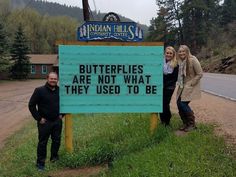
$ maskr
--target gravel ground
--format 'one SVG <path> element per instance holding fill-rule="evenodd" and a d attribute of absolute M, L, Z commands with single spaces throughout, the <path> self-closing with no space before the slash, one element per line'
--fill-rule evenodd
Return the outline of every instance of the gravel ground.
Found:
<path fill-rule="evenodd" d="M 201 99 L 190 102 L 190 105 L 194 112 L 196 117 L 196 122 L 210 123 L 214 125 L 215 125 L 216 134 L 225 136 L 226 140 L 235 147 L 236 147 L 236 101 L 227 100 L 227 99 L 209 94 L 202 91 L 202 95 Z M 178 113 L 177 107 L 175 101 L 175 92 L 171 103 L 171 108 L 173 112 Z"/>
<path fill-rule="evenodd" d="M 26 122 L 28 120 L 30 120 L 30 113 L 28 110 L 28 103 L 29 99 L 33 92 L 35 88 L 43 84 L 44 84 L 45 81 L 41 80 L 29 80 L 25 81 L 1 81 L 0 86 L 0 140 L 0 148 L 4 146 L 4 141 L 15 132 L 21 128 Z"/>

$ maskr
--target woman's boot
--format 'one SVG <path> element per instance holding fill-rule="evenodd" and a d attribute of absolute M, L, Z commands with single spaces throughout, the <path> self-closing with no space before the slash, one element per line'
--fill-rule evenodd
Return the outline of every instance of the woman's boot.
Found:
<path fill-rule="evenodd" d="M 192 110 L 191 112 L 187 112 L 185 113 L 187 121 L 187 127 L 183 130 L 187 132 L 192 130 L 196 129 L 195 118 L 194 113 Z"/>
<path fill-rule="evenodd" d="M 183 123 L 183 124 L 179 129 L 180 131 L 184 131 L 187 126 L 187 121 L 186 116 L 184 112 L 179 112 L 179 114 Z"/>

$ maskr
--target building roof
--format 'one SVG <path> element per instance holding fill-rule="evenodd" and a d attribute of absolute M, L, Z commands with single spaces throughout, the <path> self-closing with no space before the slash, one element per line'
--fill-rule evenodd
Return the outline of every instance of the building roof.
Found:
<path fill-rule="evenodd" d="M 32 54 L 27 56 L 31 57 L 30 58 L 29 61 L 30 59 L 30 63 L 35 64 L 47 64 L 58 65 L 58 55 L 53 54 L 49 55 L 48 55 Z"/>

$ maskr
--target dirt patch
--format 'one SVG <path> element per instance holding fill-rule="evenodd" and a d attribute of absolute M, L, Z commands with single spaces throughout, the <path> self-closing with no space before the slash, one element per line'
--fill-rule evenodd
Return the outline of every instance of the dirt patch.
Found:
<path fill-rule="evenodd" d="M 230 56 L 219 60 L 215 60 L 209 63 L 203 63 L 203 70 L 206 72 L 217 73 L 232 74 L 236 74 L 236 55 L 232 55 L 234 56 Z"/>
<path fill-rule="evenodd" d="M 40 86 L 45 83 L 45 80 L 30 80 L 26 81 L 8 81 L 0 83 L 0 123 L 1 121 L 0 128 L 0 147 L 1 149 L 4 145 L 5 140 L 13 134 L 13 133 L 21 128 L 31 116 L 30 117 L 30 113 L 28 110 L 28 103 L 29 99 L 33 92 L 36 87 Z"/>
<path fill-rule="evenodd" d="M 236 103 L 235 101 L 231 101 L 226 99 L 202 92 L 202 98 L 199 100 L 195 100 L 190 103 L 191 106 L 196 116 L 196 122 L 209 123 L 215 125 L 215 129 L 217 134 L 219 135 L 223 135 L 226 139 L 228 143 L 234 145 L 235 148 L 236 146 Z M 173 112 L 178 113 L 177 107 L 176 105 L 175 98 L 173 98 L 171 104 L 171 108 Z"/>
<path fill-rule="evenodd" d="M 178 130 L 177 130 L 173 133 L 177 136 L 182 137 L 187 135 L 187 132 L 182 131 Z"/>
<path fill-rule="evenodd" d="M 99 173 L 108 169 L 108 166 L 106 165 L 102 165 L 104 166 L 98 166 L 90 167 L 75 169 L 64 169 L 61 171 L 59 171 L 48 176 L 51 177 L 89 177 L 98 175 Z"/>

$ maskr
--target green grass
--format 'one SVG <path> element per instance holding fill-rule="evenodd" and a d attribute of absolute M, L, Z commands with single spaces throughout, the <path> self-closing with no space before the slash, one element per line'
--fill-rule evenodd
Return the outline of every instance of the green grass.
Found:
<path fill-rule="evenodd" d="M 183 177 L 188 176 L 195 177 L 232 177 L 236 176 L 236 161 L 232 156 L 230 150 L 226 147 L 222 138 L 216 137 L 213 133 L 213 127 L 209 125 L 199 125 L 197 130 L 180 137 L 176 136 L 174 132 L 181 123 L 178 117 L 173 119 L 171 128 L 166 128 L 160 125 L 152 137 L 149 132 L 150 114 L 85 114 L 78 116 L 74 115 L 73 121 L 74 145 L 74 151 L 71 155 L 65 151 L 64 142 L 63 137 L 60 153 L 60 162 L 53 164 L 46 161 L 46 172 L 40 173 L 36 170 L 35 166 L 37 139 L 37 133 L 36 124 L 33 120 L 22 129 L 9 139 L 6 145 L 0 152 L 1 161 L 0 162 L 0 177 L 28 177 L 47 176 L 55 171 L 67 168 L 75 168 L 100 164 L 109 163 L 110 167 L 108 171 L 101 172 L 99 176 L 116 177 L 153 177 L 158 176 L 169 177 Z"/>
<path fill-rule="evenodd" d="M 232 177 L 236 175 L 236 162 L 229 155 L 225 148 L 223 140 L 215 137 L 211 135 L 211 130 L 204 127 L 202 127 L 197 131 L 192 133 L 187 136 L 183 137 L 177 137 L 173 134 L 164 139 L 157 145 L 152 146 L 141 151 L 129 154 L 114 162 L 114 166 L 112 170 L 107 173 L 109 174 L 103 176 L 138 176 L 143 177 L 150 176 L 167 177 L 171 176 L 176 177 L 176 176 L 183 177 L 224 177 L 222 176 Z"/>

